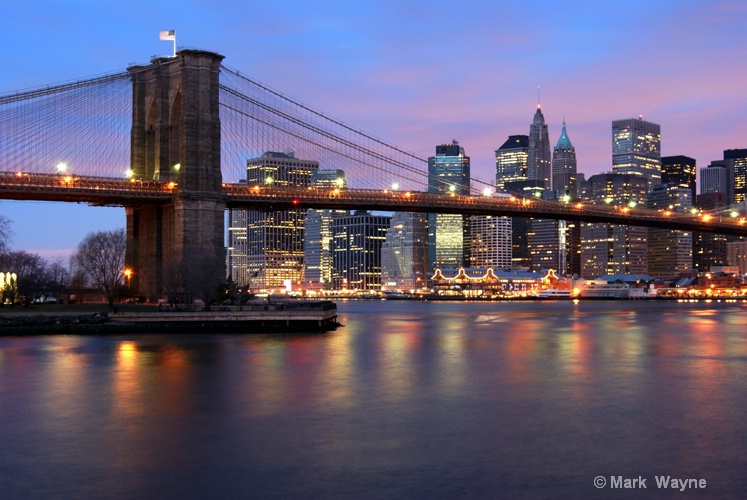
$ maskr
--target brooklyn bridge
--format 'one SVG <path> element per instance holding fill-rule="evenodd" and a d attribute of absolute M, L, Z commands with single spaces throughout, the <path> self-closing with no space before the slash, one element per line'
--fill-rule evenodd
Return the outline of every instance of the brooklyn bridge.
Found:
<path fill-rule="evenodd" d="M 427 160 L 390 145 L 280 94 L 224 65 L 221 54 L 184 48 L 173 57 L 154 58 L 149 65 L 135 65 L 115 74 L 0 96 L 0 199 L 57 201 L 124 207 L 127 217 L 127 267 L 137 270 L 132 283 L 144 295 L 159 294 L 166 266 L 198 254 L 223 258 L 224 211 L 231 207 L 272 211 L 294 208 L 399 211 L 528 217 L 633 225 L 746 236 L 747 230 L 745 214 L 730 210 L 686 213 L 663 210 L 649 210 L 625 205 L 552 202 L 515 194 L 495 194 L 485 182 L 472 178 L 470 194 L 456 192 L 443 185 L 441 192 L 426 192 L 438 179 L 428 179 Z M 246 182 L 246 161 L 269 151 L 293 151 L 298 158 L 318 161 L 323 168 L 345 171 L 345 188 L 284 187 L 271 184 L 251 185 Z"/>

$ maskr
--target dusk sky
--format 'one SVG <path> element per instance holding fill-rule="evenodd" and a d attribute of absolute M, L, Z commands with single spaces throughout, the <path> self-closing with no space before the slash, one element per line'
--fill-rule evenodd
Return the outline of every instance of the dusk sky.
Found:
<path fill-rule="evenodd" d="M 589 176 L 611 169 L 611 121 L 638 116 L 661 125 L 663 156 L 682 154 L 696 159 L 699 169 L 722 157 L 724 149 L 747 148 L 747 1 L 684 0 L 607 2 L 601 1 L 376 1 L 152 1 L 26 0 L 4 3 L 0 20 L 0 94 L 124 70 L 131 63 L 148 63 L 153 55 L 171 55 L 172 44 L 159 40 L 159 30 L 176 30 L 177 47 L 201 48 L 225 55 L 224 64 L 263 84 L 347 124 L 422 157 L 433 156 L 436 145 L 457 139 L 472 160 L 472 176 L 489 182 L 495 175 L 494 151 L 512 134 L 528 134 L 537 103 L 538 87 L 552 146 L 557 142 L 565 116 L 569 136 L 577 152 L 579 171 Z M 14 221 L 11 248 L 66 258 L 90 231 L 125 227 L 124 209 L 58 203 L 0 201 L 0 213 Z"/>

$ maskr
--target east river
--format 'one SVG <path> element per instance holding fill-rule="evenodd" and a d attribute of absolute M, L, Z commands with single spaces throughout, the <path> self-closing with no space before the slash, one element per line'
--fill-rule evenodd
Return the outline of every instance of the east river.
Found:
<path fill-rule="evenodd" d="M 337 303 L 342 328 L 322 335 L 173 335 L 0 337 L 0 498 L 538 498 L 631 497 L 630 487 L 647 496 L 660 494 L 659 478 L 690 480 L 683 493 L 670 485 L 671 496 L 744 497 L 747 492 L 747 303 L 619 301 L 479 302 L 350 301 Z"/>

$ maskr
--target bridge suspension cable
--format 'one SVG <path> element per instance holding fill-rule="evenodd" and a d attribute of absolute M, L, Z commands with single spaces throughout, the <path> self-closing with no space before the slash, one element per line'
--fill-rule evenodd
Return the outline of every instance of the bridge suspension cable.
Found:
<path fill-rule="evenodd" d="M 337 168 L 345 171 L 348 184 L 362 187 L 381 188 L 396 182 L 404 189 L 424 190 L 427 185 L 427 160 L 377 139 L 314 110 L 242 75 L 238 71 L 222 66 L 221 105 L 231 116 L 229 124 L 221 117 L 225 148 L 230 156 L 239 155 L 236 163 L 245 168 L 246 152 L 241 153 L 241 147 L 234 153 L 230 148 L 238 145 L 234 139 L 238 135 L 233 128 L 244 130 L 244 142 L 252 142 L 247 149 L 255 148 L 255 157 L 266 151 L 293 151 L 299 158 L 319 161 L 321 168 Z M 236 126 L 234 116 L 253 123 Z M 246 136 L 248 130 L 252 137 Z"/>
<path fill-rule="evenodd" d="M 78 81 L 0 96 L 0 170 L 45 174 L 65 169 L 74 174 L 107 177 L 122 177 L 129 167 L 132 96 L 130 77 L 126 71 Z"/>

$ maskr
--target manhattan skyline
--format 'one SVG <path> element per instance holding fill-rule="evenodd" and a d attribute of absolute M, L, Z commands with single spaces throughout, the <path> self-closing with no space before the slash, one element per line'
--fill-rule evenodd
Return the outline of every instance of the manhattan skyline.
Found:
<path fill-rule="evenodd" d="M 506 2 L 366 2 L 351 4 L 332 2 L 301 3 L 183 2 L 177 11 L 168 2 L 132 2 L 125 5 L 104 5 L 94 2 L 31 1 L 3 8 L 5 22 L 0 37 L 6 49 L 1 55 L 0 94 L 118 71 L 133 63 L 147 63 L 153 55 L 171 55 L 172 43 L 158 41 L 159 30 L 175 29 L 178 46 L 211 50 L 226 56 L 226 65 L 321 112 L 425 159 L 432 155 L 435 145 L 458 140 L 472 160 L 472 176 L 491 183 L 495 176 L 494 152 L 510 135 L 528 134 L 539 96 L 551 144 L 558 142 L 564 117 L 578 158 L 578 171 L 588 176 L 611 170 L 611 122 L 643 115 L 644 119 L 661 125 L 661 156 L 683 155 L 695 158 L 699 169 L 722 157 L 724 149 L 747 148 L 747 96 L 744 88 L 746 48 L 737 35 L 747 19 L 747 7 L 739 2 L 631 2 L 623 8 L 589 2 L 515 4 Z M 69 254 L 90 230 L 124 228 L 124 209 L 0 200 L 0 213 L 13 220 L 12 248 L 49 256 Z"/>

